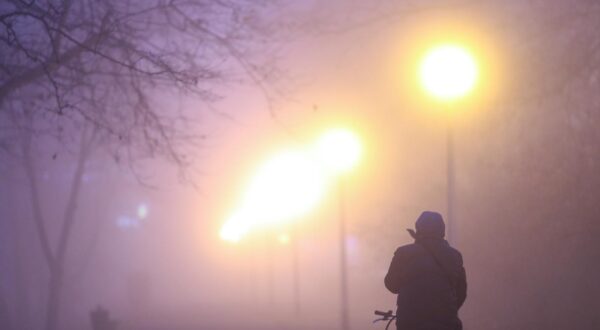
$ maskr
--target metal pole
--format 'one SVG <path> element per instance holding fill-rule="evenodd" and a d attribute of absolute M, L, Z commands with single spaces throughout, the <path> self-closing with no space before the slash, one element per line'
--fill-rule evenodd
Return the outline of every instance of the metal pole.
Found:
<path fill-rule="evenodd" d="M 257 249 L 253 249 L 251 252 L 252 262 L 252 281 L 251 296 L 251 300 L 253 304 L 257 303 L 259 300 L 259 294 L 260 276 L 259 271 L 260 267 L 259 263 L 260 257 L 260 253 L 259 255 L 260 249 L 257 253 Z"/>
<path fill-rule="evenodd" d="M 300 276 L 299 271 L 299 261 L 297 239 L 297 230 L 296 226 L 293 226 L 292 231 L 293 269 L 293 283 L 294 305 L 296 314 L 299 314 L 300 308 L 300 300 L 299 279 Z"/>
<path fill-rule="evenodd" d="M 348 294 L 347 279 L 346 248 L 346 229 L 345 198 L 344 181 L 342 177 L 339 182 L 339 233 L 340 255 L 340 279 L 341 319 L 340 325 L 342 330 L 350 330 L 348 316 Z"/>
<path fill-rule="evenodd" d="M 273 251 L 272 240 L 270 236 L 266 236 L 267 244 L 267 276 L 268 296 L 268 300 L 270 305 L 274 304 L 274 286 L 273 279 L 274 281 L 273 272 Z"/>
<path fill-rule="evenodd" d="M 446 238 L 451 243 L 455 243 L 456 237 L 455 219 L 454 218 L 455 197 L 454 158 L 454 151 L 453 132 L 451 120 L 448 120 L 447 127 L 447 164 L 447 208 L 446 231 Z"/>

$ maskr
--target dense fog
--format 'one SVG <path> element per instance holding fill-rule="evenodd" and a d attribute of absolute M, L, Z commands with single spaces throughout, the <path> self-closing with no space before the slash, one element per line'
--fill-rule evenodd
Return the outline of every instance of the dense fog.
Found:
<path fill-rule="evenodd" d="M 396 247 L 414 242 L 407 231 L 424 210 L 439 211 L 446 219 L 450 244 L 462 252 L 468 285 L 467 299 L 459 314 L 465 329 L 600 329 L 600 243 L 600 176 L 599 88 L 600 56 L 600 3 L 585 1 L 256 1 L 14 1 L 0 4 L 0 330 L 91 329 L 91 312 L 104 308 L 119 329 L 342 329 L 342 300 L 347 304 L 348 329 L 384 329 L 385 323 L 373 323 L 375 310 L 396 310 L 396 298 L 382 283 Z M 256 171 L 272 154 L 313 144 L 328 128 L 349 128 L 360 140 L 362 151 L 357 166 L 328 184 L 320 197 L 303 215 L 251 229 L 235 243 L 222 238 L 223 226 L 240 205 Z M 423 48 L 445 37 L 471 45 L 481 69 L 477 88 L 465 100 L 444 104 L 432 101 L 418 89 L 413 66 Z M 276 209 L 286 200 L 284 191 L 267 203 Z M 345 272 L 347 295 L 343 298 L 341 277 Z M 307 195 L 291 187 L 298 201 Z"/>

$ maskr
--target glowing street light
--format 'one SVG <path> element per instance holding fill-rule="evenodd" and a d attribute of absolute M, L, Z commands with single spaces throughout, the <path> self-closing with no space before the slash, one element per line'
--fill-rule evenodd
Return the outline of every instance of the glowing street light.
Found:
<path fill-rule="evenodd" d="M 322 199 L 329 183 L 326 174 L 338 176 L 349 172 L 358 162 L 362 153 L 362 146 L 358 137 L 352 132 L 345 129 L 338 128 L 325 132 L 316 143 L 310 154 L 297 150 L 288 150 L 278 153 L 264 163 L 253 177 L 243 197 L 241 206 L 221 228 L 220 237 L 226 241 L 237 242 L 251 230 L 258 227 L 275 225 L 298 218 L 312 210 Z"/>
<path fill-rule="evenodd" d="M 449 43 L 440 45 L 431 49 L 424 57 L 419 66 L 419 77 L 421 85 L 426 92 L 439 101 L 450 103 L 465 97 L 475 89 L 479 74 L 478 64 L 473 55 L 464 46 Z M 454 168 L 453 137 L 451 120 L 447 120 L 447 174 L 447 234 L 448 240 L 452 240 L 454 233 L 453 227 L 454 225 Z"/>
<path fill-rule="evenodd" d="M 419 73 L 419 78 L 422 86 L 432 96 L 442 101 L 452 101 L 463 97 L 473 90 L 477 82 L 478 76 L 478 65 L 471 53 L 465 48 L 458 45 L 448 44 L 443 44 L 432 49 L 427 53 L 420 64 Z"/>

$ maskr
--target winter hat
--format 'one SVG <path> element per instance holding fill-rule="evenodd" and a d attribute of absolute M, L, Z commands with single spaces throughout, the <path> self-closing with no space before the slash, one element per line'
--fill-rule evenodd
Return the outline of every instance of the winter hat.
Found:
<path fill-rule="evenodd" d="M 445 235 L 445 225 L 442 217 L 440 213 L 429 211 L 424 211 L 418 218 L 415 225 L 416 231 L 416 235 L 419 237 L 426 237 L 443 238 Z"/>

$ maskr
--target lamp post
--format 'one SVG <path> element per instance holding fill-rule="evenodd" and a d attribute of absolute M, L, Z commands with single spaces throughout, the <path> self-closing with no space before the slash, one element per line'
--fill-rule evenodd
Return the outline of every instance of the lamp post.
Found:
<path fill-rule="evenodd" d="M 460 45 L 454 44 L 442 44 L 431 49 L 424 57 L 419 67 L 419 76 L 421 85 L 430 96 L 446 105 L 451 105 L 456 101 L 465 97 L 475 88 L 478 77 L 478 67 L 475 59 L 468 49 Z M 454 161 L 454 140 L 451 114 L 447 112 L 446 137 L 447 166 L 446 170 L 447 192 L 446 196 L 447 200 L 447 237 L 449 241 L 456 240 L 456 230 L 454 221 L 455 194 Z"/>
<path fill-rule="evenodd" d="M 349 329 L 348 302 L 347 268 L 346 232 L 346 216 L 344 179 L 340 177 L 338 186 L 339 200 L 338 198 L 339 206 L 339 241 L 340 263 L 340 286 L 341 318 L 340 329 L 345 330 Z"/>
<path fill-rule="evenodd" d="M 293 286 L 294 308 L 296 315 L 298 315 L 300 311 L 300 271 L 299 262 L 298 239 L 297 230 L 294 225 L 294 227 L 292 230 L 292 258 Z"/>
<path fill-rule="evenodd" d="M 292 262 L 292 281 L 294 312 L 299 316 L 300 308 L 300 273 L 299 256 L 298 245 L 297 224 L 291 224 L 290 227 L 291 235 L 285 234 L 280 234 L 277 238 L 280 244 L 287 245 L 291 244 Z"/>

